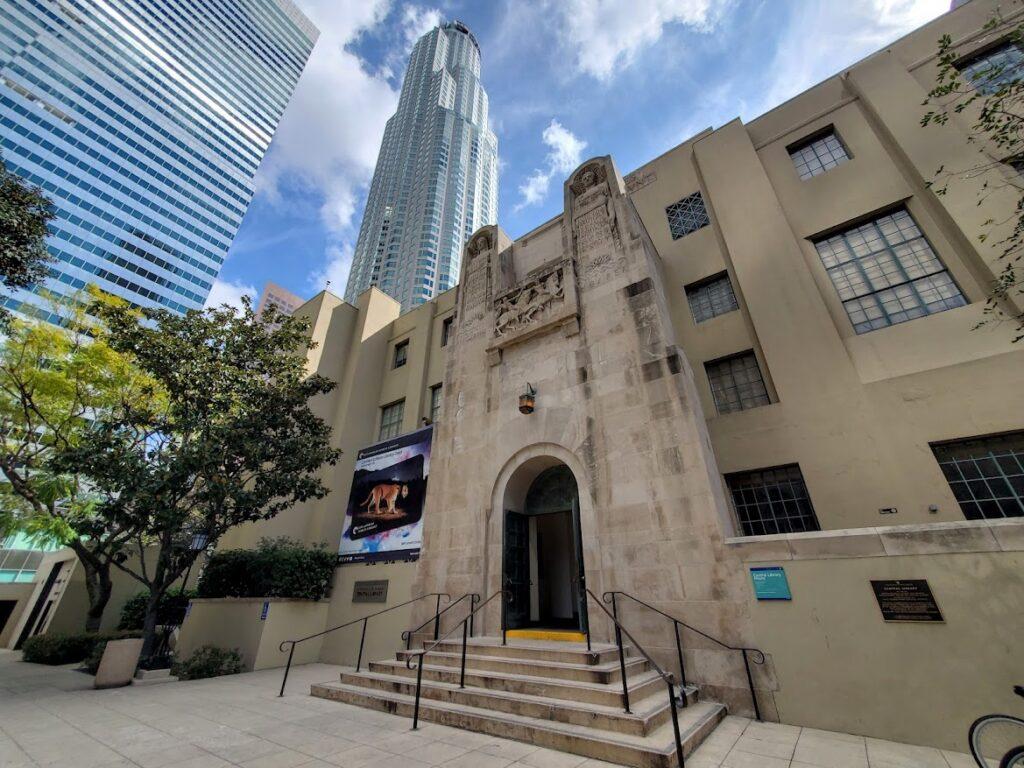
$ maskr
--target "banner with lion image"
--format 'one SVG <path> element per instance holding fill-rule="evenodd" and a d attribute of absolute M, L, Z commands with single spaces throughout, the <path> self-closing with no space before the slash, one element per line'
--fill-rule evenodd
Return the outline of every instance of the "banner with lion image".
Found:
<path fill-rule="evenodd" d="M 422 538 L 422 514 L 427 484 L 433 426 L 387 440 L 359 450 L 339 548 L 339 563 L 361 563 L 385 560 L 410 560 L 418 556 Z"/>

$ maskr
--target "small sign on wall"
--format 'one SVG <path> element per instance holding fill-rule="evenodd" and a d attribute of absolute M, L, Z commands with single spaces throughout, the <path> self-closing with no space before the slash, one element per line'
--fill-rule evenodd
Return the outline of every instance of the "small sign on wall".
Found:
<path fill-rule="evenodd" d="M 769 567 L 751 567 L 750 571 L 755 595 L 758 600 L 791 600 L 792 598 L 784 568 L 777 566 Z"/>
<path fill-rule="evenodd" d="M 389 580 L 384 579 L 382 580 L 371 580 L 357 581 L 354 583 L 352 600 L 353 603 L 385 603 L 387 599 Z"/>
<path fill-rule="evenodd" d="M 944 622 L 941 612 L 926 580 L 903 579 L 905 580 L 871 580 L 871 584 L 884 621 L 889 622 Z"/>
<path fill-rule="evenodd" d="M 265 621 L 268 616 L 270 608 L 270 601 L 263 601 L 260 617 L 260 621 Z"/>

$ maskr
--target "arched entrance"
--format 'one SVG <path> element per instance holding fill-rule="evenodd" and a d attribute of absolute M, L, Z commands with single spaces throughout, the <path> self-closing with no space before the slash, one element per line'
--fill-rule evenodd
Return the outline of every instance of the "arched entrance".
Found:
<path fill-rule="evenodd" d="M 578 489 L 573 473 L 565 464 L 555 463 L 539 471 L 529 484 L 521 503 L 504 510 L 502 561 L 503 585 L 508 592 L 505 617 L 508 629 L 536 628 L 587 631 L 587 617 Z"/>

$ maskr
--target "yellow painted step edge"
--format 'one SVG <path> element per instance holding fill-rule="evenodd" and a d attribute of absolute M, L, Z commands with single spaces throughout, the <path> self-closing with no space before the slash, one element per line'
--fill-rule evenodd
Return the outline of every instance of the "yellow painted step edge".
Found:
<path fill-rule="evenodd" d="M 529 629 L 507 630 L 507 637 L 512 638 L 572 642 L 585 642 L 586 636 L 582 633 L 577 631 L 559 630 Z"/>

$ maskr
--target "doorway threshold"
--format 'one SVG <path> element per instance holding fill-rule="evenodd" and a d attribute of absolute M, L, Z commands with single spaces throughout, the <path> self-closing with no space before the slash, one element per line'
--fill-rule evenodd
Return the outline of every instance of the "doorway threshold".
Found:
<path fill-rule="evenodd" d="M 581 632 L 572 630 L 550 629 L 511 629 L 506 632 L 508 638 L 570 642 L 585 642 L 586 638 L 585 634 Z"/>

